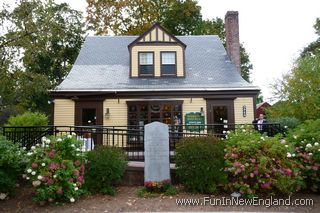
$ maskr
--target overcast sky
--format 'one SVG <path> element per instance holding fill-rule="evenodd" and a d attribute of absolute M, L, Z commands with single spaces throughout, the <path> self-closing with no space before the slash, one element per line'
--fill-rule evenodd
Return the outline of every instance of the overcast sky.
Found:
<path fill-rule="evenodd" d="M 272 91 L 270 85 L 277 79 L 281 78 L 282 74 L 288 72 L 292 66 L 294 60 L 302 49 L 317 38 L 313 26 L 317 17 L 320 17 L 320 0 L 198 0 L 199 4 L 202 8 L 202 12 L 203 18 L 208 19 L 216 17 L 224 18 L 226 11 L 231 10 L 239 11 L 240 39 L 250 56 L 253 67 L 251 77 L 253 84 L 259 86 L 262 90 L 264 98 L 268 101 L 272 96 Z M 72 8 L 85 12 L 86 5 L 86 0 L 55 0 L 57 3 L 66 2 L 70 4 Z M 0 2 L 4 1 L 14 3 L 16 0 L 0 0 Z"/>

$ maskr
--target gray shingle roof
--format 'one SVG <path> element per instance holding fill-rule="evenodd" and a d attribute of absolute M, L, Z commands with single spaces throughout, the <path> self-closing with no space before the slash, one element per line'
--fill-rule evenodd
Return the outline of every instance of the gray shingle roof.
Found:
<path fill-rule="evenodd" d="M 235 66 L 230 60 L 220 40 L 217 36 L 176 36 L 187 45 L 185 52 L 186 78 L 129 78 L 129 56 L 128 45 L 138 36 L 94 36 L 87 37 L 76 61 L 70 72 L 62 83 L 57 87 L 55 91 L 139 91 L 186 90 L 225 90 L 242 89 L 255 90 L 259 88 L 250 84 L 243 79 L 237 71 Z"/>

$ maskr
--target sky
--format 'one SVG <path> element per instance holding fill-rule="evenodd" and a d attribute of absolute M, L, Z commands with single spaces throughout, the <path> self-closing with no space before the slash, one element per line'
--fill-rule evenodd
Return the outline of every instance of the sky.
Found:
<path fill-rule="evenodd" d="M 251 79 L 253 84 L 260 87 L 265 101 L 273 102 L 272 85 L 277 79 L 281 79 L 282 75 L 289 72 L 295 60 L 299 55 L 300 51 L 311 42 L 316 40 L 317 36 L 313 27 L 318 16 L 320 19 L 320 0 L 197 0 L 202 9 L 201 11 L 204 19 L 211 19 L 217 17 L 223 18 L 228 10 L 239 11 L 240 42 L 243 43 L 246 50 L 250 56 L 250 60 L 253 65 Z M 55 0 L 56 3 L 67 2 L 73 8 L 84 12 L 87 4 L 85 0 Z M 0 0 L 7 2 L 14 3 L 16 0 Z"/>

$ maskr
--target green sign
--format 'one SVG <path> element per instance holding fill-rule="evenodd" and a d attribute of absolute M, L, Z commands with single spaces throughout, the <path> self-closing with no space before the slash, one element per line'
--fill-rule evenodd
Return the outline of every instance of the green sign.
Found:
<path fill-rule="evenodd" d="M 193 112 L 191 113 L 187 113 L 185 116 L 185 128 L 187 131 L 194 132 L 199 132 L 204 130 L 205 128 L 204 116 L 202 116 L 200 112 Z"/>

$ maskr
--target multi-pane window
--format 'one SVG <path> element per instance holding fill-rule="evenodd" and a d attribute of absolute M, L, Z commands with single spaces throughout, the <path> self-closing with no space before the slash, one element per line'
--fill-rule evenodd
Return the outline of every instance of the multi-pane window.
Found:
<path fill-rule="evenodd" d="M 176 75 L 176 52 L 161 52 L 161 75 Z"/>
<path fill-rule="evenodd" d="M 154 60 L 153 53 L 151 52 L 140 52 L 139 55 L 139 75 L 142 76 L 153 76 L 154 74 Z"/>

